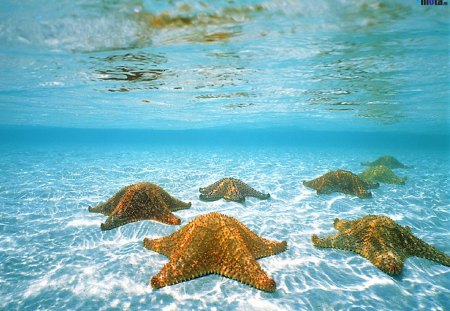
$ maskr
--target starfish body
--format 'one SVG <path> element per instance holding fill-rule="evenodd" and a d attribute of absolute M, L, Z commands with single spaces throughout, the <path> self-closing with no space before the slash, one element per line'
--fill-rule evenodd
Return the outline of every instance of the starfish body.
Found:
<path fill-rule="evenodd" d="M 412 167 L 410 166 L 405 165 L 392 156 L 386 156 L 388 155 L 380 157 L 378 159 L 372 162 L 365 162 L 361 163 L 362 165 L 369 166 L 375 166 L 382 165 L 386 166 L 391 169 L 400 168 L 408 168 Z"/>
<path fill-rule="evenodd" d="M 376 188 L 380 185 L 377 183 L 373 184 L 364 181 L 359 177 L 351 172 L 343 170 L 337 170 L 335 171 L 329 172 L 317 178 L 310 181 L 304 181 L 302 185 L 315 189 L 317 192 L 317 194 L 327 194 L 335 192 L 341 192 L 345 194 L 352 194 L 357 196 L 360 198 L 369 198 L 373 195 L 369 192 L 367 190 L 371 188 Z"/>
<path fill-rule="evenodd" d="M 407 177 L 402 177 L 395 175 L 389 167 L 382 165 L 373 166 L 368 168 L 362 173 L 358 175 L 363 180 L 370 183 L 374 183 L 378 182 L 392 184 L 399 184 L 404 185 Z"/>
<path fill-rule="evenodd" d="M 191 203 L 186 203 L 175 198 L 160 187 L 155 184 L 145 182 L 141 182 L 123 188 L 105 202 L 100 204 L 95 207 L 89 207 L 89 212 L 101 213 L 105 215 L 109 216 L 105 222 L 101 224 L 101 230 L 108 230 L 133 222 L 144 220 L 155 220 L 166 224 L 177 225 L 181 223 L 180 219 L 173 215 L 172 211 L 189 208 Z"/>
<path fill-rule="evenodd" d="M 209 274 L 216 274 L 240 281 L 263 291 L 272 292 L 276 290 L 276 283 L 262 269 L 256 260 L 257 259 L 276 254 L 286 250 L 288 243 L 268 240 L 260 237 L 234 218 L 219 213 L 213 212 L 198 217 L 176 232 L 168 236 L 154 240 L 146 238 L 144 240 L 144 247 L 169 257 L 169 262 L 165 264 L 159 273 L 151 278 L 150 282 L 153 288 L 164 287 Z"/>
<path fill-rule="evenodd" d="M 266 199 L 270 198 L 270 194 L 267 194 L 257 191 L 240 180 L 233 178 L 224 178 L 206 187 L 198 189 L 201 193 L 200 198 L 201 200 L 210 201 L 215 201 L 223 198 L 228 201 L 244 202 L 246 197 L 255 197 L 261 199 Z"/>
<path fill-rule="evenodd" d="M 388 217 L 384 216 L 369 215 L 356 220 L 346 221 L 336 218 L 334 222 L 334 227 L 339 231 L 337 235 L 320 238 L 316 235 L 312 235 L 312 241 L 314 245 L 320 247 L 341 249 L 354 252 L 366 258 L 374 265 L 386 273 L 392 275 L 397 275 L 402 271 L 404 262 L 408 257 L 415 256 L 428 259 L 450 267 L 450 256 L 447 255 L 413 235 L 410 228 L 401 226 Z"/>

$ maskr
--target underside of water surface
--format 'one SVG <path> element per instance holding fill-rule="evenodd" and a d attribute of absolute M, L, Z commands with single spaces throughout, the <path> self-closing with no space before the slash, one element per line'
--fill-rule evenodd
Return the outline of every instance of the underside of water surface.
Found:
<path fill-rule="evenodd" d="M 0 310 L 349 310 L 450 310 L 450 268 L 425 259 L 409 257 L 400 276 L 391 277 L 354 252 L 313 247 L 311 235 L 334 235 L 333 219 L 355 219 L 371 214 L 388 216 L 401 225 L 410 227 L 413 234 L 450 256 L 450 146 L 449 5 L 421 5 L 421 1 L 306 1 L 280 0 L 212 1 L 69 1 L 1 1 L 0 7 Z M 215 274 L 156 290 L 148 282 L 169 259 L 142 246 L 144 237 L 157 238 L 173 233 L 198 216 L 215 211 L 234 217 L 263 238 L 287 242 L 287 251 L 257 261 L 278 286 L 274 293 L 266 293 L 239 282 Z M 99 229 L 106 216 L 89 213 L 88 208 L 106 200 L 123 187 L 140 181 L 154 182 L 176 197 L 192 203 L 192 208 L 175 212 L 182 225 L 172 226 L 152 221 L 135 222 L 107 232 Z M 301 183 L 338 168 L 360 174 L 367 168 L 360 164 L 390 154 L 412 168 L 394 169 L 395 174 L 406 179 L 405 185 L 381 184 L 369 200 L 339 193 L 319 195 Z M 244 204 L 222 200 L 206 202 L 199 199 L 199 189 L 225 177 L 234 177 L 271 196 L 267 201 L 249 197 Z"/>

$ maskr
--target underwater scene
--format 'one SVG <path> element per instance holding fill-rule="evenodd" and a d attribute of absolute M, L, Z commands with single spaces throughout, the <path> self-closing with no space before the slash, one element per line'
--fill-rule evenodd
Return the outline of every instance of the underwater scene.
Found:
<path fill-rule="evenodd" d="M 233 0 L 203 1 L 116 0 L 86 1 L 3 0 L 0 9 L 0 310 L 450 310 L 450 8 L 446 1 L 356 1 Z"/>

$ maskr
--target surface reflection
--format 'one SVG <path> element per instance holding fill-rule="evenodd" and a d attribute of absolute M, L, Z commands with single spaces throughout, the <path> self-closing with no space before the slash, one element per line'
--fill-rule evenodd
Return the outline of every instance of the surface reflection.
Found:
<path fill-rule="evenodd" d="M 202 3 L 195 8 L 188 4 L 181 4 L 166 11 L 157 13 L 146 11 L 138 12 L 136 15 L 138 21 L 144 26 L 143 32 L 152 31 L 157 31 L 154 35 L 153 39 L 166 44 L 170 44 L 184 42 L 201 42 L 205 43 L 226 41 L 233 37 L 239 35 L 242 31 L 237 27 L 241 24 L 252 19 L 254 15 L 266 9 L 261 5 L 254 5 L 231 7 L 217 7 L 211 6 L 205 3 Z"/>
<path fill-rule="evenodd" d="M 396 47 L 389 42 L 382 41 L 383 37 L 376 40 L 361 42 L 353 42 L 345 41 L 340 43 L 335 38 L 336 46 L 330 49 L 323 50 L 314 61 L 313 81 L 320 85 L 320 89 L 311 88 L 305 92 L 309 104 L 319 106 L 327 110 L 335 112 L 353 112 L 353 116 L 373 119 L 384 124 L 393 124 L 406 116 L 398 104 L 398 83 L 402 82 L 397 66 L 399 60 L 402 56 Z"/>
<path fill-rule="evenodd" d="M 125 12 L 126 20 L 131 19 L 138 25 L 136 34 L 142 41 L 134 40 L 133 45 L 123 46 L 119 49 L 83 54 L 89 57 L 90 81 L 94 91 L 123 93 L 137 91 L 131 96 L 130 105 L 137 102 L 141 107 L 162 103 L 167 109 L 158 110 L 162 119 L 172 120 L 179 112 L 183 119 L 196 120 L 197 124 L 217 125 L 217 119 L 228 125 L 222 115 L 232 114 L 228 110 L 239 111 L 230 122 L 270 124 L 280 122 L 305 125 L 309 119 L 314 121 L 331 120 L 345 126 L 349 120 L 363 126 L 400 124 L 411 117 L 406 87 L 410 81 L 421 80 L 412 69 L 416 51 L 425 59 L 425 49 L 419 49 L 436 39 L 412 38 L 405 26 L 413 13 L 410 6 L 385 1 L 363 2 L 355 5 L 324 2 L 318 7 L 288 1 L 267 1 L 261 6 L 254 1 L 242 3 L 231 1 L 208 3 L 194 1 L 168 2 L 152 1 L 146 2 L 138 1 Z M 153 115 L 138 114 L 136 120 L 144 116 L 151 120 Z M 409 88 L 420 93 L 423 85 Z M 447 78 L 447 72 L 443 69 L 439 77 Z M 389 32 L 391 28 L 395 30 L 396 36 Z M 119 95 L 125 102 L 128 97 Z M 445 52 L 441 47 L 437 54 Z M 170 107 L 178 107 L 175 113 Z"/>
<path fill-rule="evenodd" d="M 168 61 L 165 56 L 158 54 L 145 53 L 141 52 L 136 54 L 132 53 L 110 55 L 105 57 L 90 57 L 94 64 L 94 77 L 96 80 L 109 81 L 115 81 L 119 83 L 106 86 L 109 92 L 126 92 L 138 89 L 157 89 L 163 85 L 163 76 L 168 70 L 160 67 Z"/>

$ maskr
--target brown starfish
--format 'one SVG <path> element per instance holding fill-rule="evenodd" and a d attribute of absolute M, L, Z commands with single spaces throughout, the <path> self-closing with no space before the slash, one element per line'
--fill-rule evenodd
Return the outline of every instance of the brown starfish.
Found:
<path fill-rule="evenodd" d="M 255 197 L 261 199 L 266 199 L 270 198 L 270 194 L 267 194 L 257 191 L 240 180 L 233 178 L 224 178 L 206 187 L 198 189 L 201 193 L 200 198 L 201 200 L 210 201 L 215 201 L 223 198 L 228 201 L 244 202 L 246 197 Z"/>
<path fill-rule="evenodd" d="M 260 237 L 234 218 L 215 212 L 199 216 L 178 231 L 168 236 L 153 240 L 144 238 L 144 247 L 169 257 L 169 261 L 158 274 L 152 277 L 150 282 L 153 288 L 164 287 L 209 274 L 217 274 L 234 279 L 264 291 L 273 292 L 276 288 L 276 283 L 261 268 L 256 259 L 276 254 L 286 250 L 288 243 L 267 240 Z"/>
<path fill-rule="evenodd" d="M 89 212 L 95 212 L 104 214 L 109 216 L 105 222 L 101 224 L 101 230 L 108 230 L 133 222 L 143 220 L 155 220 L 166 224 L 177 225 L 181 223 L 180 219 L 173 215 L 172 211 L 189 208 L 192 204 L 180 201 L 172 196 L 160 187 L 155 184 L 145 182 L 141 182 L 123 188 L 112 197 L 105 202 L 100 204 L 95 207 L 89 207 Z"/>
<path fill-rule="evenodd" d="M 315 189 L 317 192 L 317 194 L 327 194 L 335 192 L 341 192 L 347 194 L 352 194 L 357 196 L 360 198 L 369 198 L 373 195 L 366 190 L 372 188 L 376 188 L 380 185 L 378 183 L 374 184 L 369 183 L 364 181 L 359 177 L 351 172 L 343 170 L 337 170 L 335 171 L 329 172 L 317 178 L 310 181 L 304 181 L 302 185 Z"/>
<path fill-rule="evenodd" d="M 402 270 L 404 262 L 408 257 L 415 256 L 428 259 L 450 267 L 450 256 L 447 255 L 413 235 L 410 228 L 401 226 L 388 217 L 384 216 L 368 215 L 357 220 L 345 221 L 336 218 L 334 222 L 334 227 L 340 232 L 336 235 L 323 238 L 318 238 L 316 234 L 312 236 L 312 241 L 315 246 L 330 248 L 336 248 L 354 252 L 366 258 L 377 267 L 386 273 L 392 275 L 399 274 Z"/>

